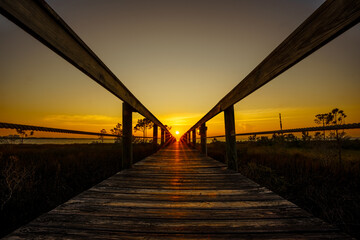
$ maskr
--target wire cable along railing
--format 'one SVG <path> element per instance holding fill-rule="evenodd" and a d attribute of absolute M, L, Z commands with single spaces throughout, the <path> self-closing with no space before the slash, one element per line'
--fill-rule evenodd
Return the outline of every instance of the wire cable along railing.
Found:
<path fill-rule="evenodd" d="M 120 137 L 117 135 L 111 134 L 98 132 L 100 133 L 75 130 L 63 129 L 56 128 L 44 127 L 28 125 L 19 124 L 7 123 L 0 122 L 0 128 L 9 129 L 23 130 L 48 132 L 59 133 L 77 134 L 86 135 L 102 136 L 115 137 Z"/>
<path fill-rule="evenodd" d="M 123 168 L 130 168 L 132 163 L 132 113 L 137 112 L 152 121 L 154 125 L 153 132 L 154 142 L 157 142 L 157 135 L 158 126 L 161 130 L 161 135 L 162 143 L 170 141 L 173 137 L 167 128 L 140 102 L 112 72 L 62 19 L 45 1 L 14 0 L 2 0 L 0 3 L 0 13 L 6 17 L 66 60 L 121 100 L 123 101 L 122 117 L 123 133 L 122 137 L 123 151 Z"/>
<path fill-rule="evenodd" d="M 122 137 L 122 135 L 111 134 L 107 133 L 97 132 L 93 132 L 74 130 L 55 128 L 45 127 L 29 125 L 17 124 L 0 122 L 0 128 L 7 129 L 26 130 L 47 132 L 60 133 L 76 134 L 85 135 L 103 136 L 112 137 Z M 153 139 L 153 137 L 137 136 L 133 136 L 133 138 L 144 138 Z"/>
<path fill-rule="evenodd" d="M 203 117 L 194 125 L 181 137 L 182 141 L 196 143 L 196 129 L 200 127 L 201 143 L 201 152 L 207 154 L 206 143 L 206 122 L 222 112 L 224 112 L 225 131 L 226 143 L 226 152 L 228 167 L 236 171 L 238 170 L 236 144 L 234 110 L 234 104 L 235 104 L 275 78 L 338 36 L 357 24 L 360 20 L 360 1 L 356 0 L 331 1 L 329 0 L 324 3 L 296 29 L 255 68 L 235 87 L 224 97 Z"/>
<path fill-rule="evenodd" d="M 329 126 L 313 127 L 303 128 L 285 129 L 281 130 L 263 131 L 253 132 L 241 133 L 233 134 L 230 136 L 242 136 L 257 135 L 278 134 L 290 133 L 303 132 L 323 131 L 326 130 L 333 130 L 354 129 L 359 129 L 360 127 L 360 123 L 353 123 L 349 124 L 335 125 Z M 217 138 L 226 137 L 226 135 L 219 135 L 215 136 L 208 136 L 205 138 Z M 201 138 L 196 138 L 199 139 Z"/>

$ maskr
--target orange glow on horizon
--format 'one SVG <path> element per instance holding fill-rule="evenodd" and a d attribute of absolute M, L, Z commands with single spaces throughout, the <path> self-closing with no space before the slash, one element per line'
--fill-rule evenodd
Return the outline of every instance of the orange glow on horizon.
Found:
<path fill-rule="evenodd" d="M 188 5 L 179 0 L 166 4 L 150 4 L 146 1 L 112 1 L 106 4 L 96 1 L 85 6 L 79 1 L 60 1 L 49 1 L 52 8 L 72 26 L 76 26 L 75 32 L 81 29 L 81 37 L 98 55 L 104 63 L 121 81 L 162 123 L 170 128 L 171 134 L 178 139 L 205 115 L 221 99 L 254 69 L 298 24 L 302 22 L 321 5 L 321 1 L 279 1 L 279 5 L 266 1 L 259 3 L 255 1 L 209 1 L 205 9 L 201 1 L 192 1 Z M 118 123 L 122 124 L 122 101 L 19 28 L 0 14 L 0 56 L 0 122 L 93 132 L 99 133 L 104 128 L 108 134 Z M 264 86 L 234 105 L 236 133 L 245 133 L 276 130 L 280 129 L 279 116 L 281 112 L 283 129 L 315 127 L 314 119 L 316 114 L 329 112 L 336 107 L 347 113 L 346 123 L 360 123 L 360 82 L 359 53 L 360 25 L 356 25 Z M 206 123 L 208 137 L 225 135 L 224 116 L 222 112 Z M 85 138 L 98 136 L 42 132 L 35 132 L 33 137 Z M 16 130 L 0 129 L 0 136 L 16 135 Z M 360 137 L 360 129 L 344 131 L 351 137 Z M 133 112 L 133 126 L 145 116 Z M 153 130 L 148 128 L 144 134 L 152 138 Z M 134 136 L 143 136 L 143 132 L 133 130 Z M 90 17 L 94 11 L 99 13 L 99 18 Z M 259 5 L 265 12 L 258 13 Z M 197 128 L 195 138 L 200 138 Z"/>

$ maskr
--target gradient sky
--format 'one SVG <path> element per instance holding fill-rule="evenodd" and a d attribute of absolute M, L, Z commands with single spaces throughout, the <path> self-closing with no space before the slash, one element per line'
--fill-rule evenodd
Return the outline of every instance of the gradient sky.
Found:
<path fill-rule="evenodd" d="M 180 135 L 194 124 L 237 84 L 318 7 L 324 2 L 315 0 L 232 1 L 228 0 L 178 1 L 144 1 L 47 0 L 49 4 L 130 90 L 160 121 L 173 127 L 171 132 L 180 131 Z M 98 132 L 102 128 L 108 130 L 121 120 L 121 101 L 4 17 L 0 14 L 0 121 Z M 263 87 L 235 105 L 236 123 L 237 132 L 272 130 L 279 128 L 278 114 L 282 112 L 284 128 L 314 126 L 314 115 L 327 112 L 336 107 L 343 109 L 348 116 L 346 123 L 360 122 L 360 29 L 357 25 Z M 223 134 L 223 113 L 208 122 L 208 135 Z M 135 114 L 134 121 L 142 116 Z M 360 132 L 355 130 L 354 135 L 360 136 Z"/>

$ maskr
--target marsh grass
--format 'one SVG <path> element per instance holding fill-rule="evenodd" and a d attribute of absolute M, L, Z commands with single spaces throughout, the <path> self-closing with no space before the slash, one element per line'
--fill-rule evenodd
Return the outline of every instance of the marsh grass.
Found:
<path fill-rule="evenodd" d="M 343 144 L 342 155 L 342 161 L 339 163 L 338 152 L 335 143 L 327 141 L 321 141 L 305 143 L 300 142 L 286 143 L 271 143 L 245 142 L 237 143 L 238 161 L 241 173 L 258 183 L 268 188 L 317 216 L 328 222 L 338 226 L 343 230 L 356 237 L 360 238 L 360 145 L 359 141 L 349 141 Z M 225 162 L 225 143 L 219 142 L 208 144 L 208 155 L 220 161 Z"/>
<path fill-rule="evenodd" d="M 77 144 L 55 145 L 32 145 L 22 144 L 18 145 L 10 144 L 11 145 L 2 144 L 0 148 L 0 236 L 3 236 L 43 213 L 48 211 L 60 204 L 116 173 L 121 170 L 121 155 L 122 157 L 121 145 L 117 144 Z M 134 144 L 134 162 L 138 161 L 151 154 L 155 151 L 152 144 L 142 143 Z"/>

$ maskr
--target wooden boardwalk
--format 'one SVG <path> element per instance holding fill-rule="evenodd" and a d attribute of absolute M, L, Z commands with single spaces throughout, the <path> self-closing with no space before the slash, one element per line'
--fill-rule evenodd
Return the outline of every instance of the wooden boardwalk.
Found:
<path fill-rule="evenodd" d="M 176 143 L 134 165 L 132 169 L 122 171 L 40 217 L 9 235 L 5 239 L 345 239 L 349 238 L 335 228 L 312 216 L 295 205 L 237 173 L 226 170 L 225 165 L 207 157 L 203 157 L 197 152 L 179 143 Z"/>

